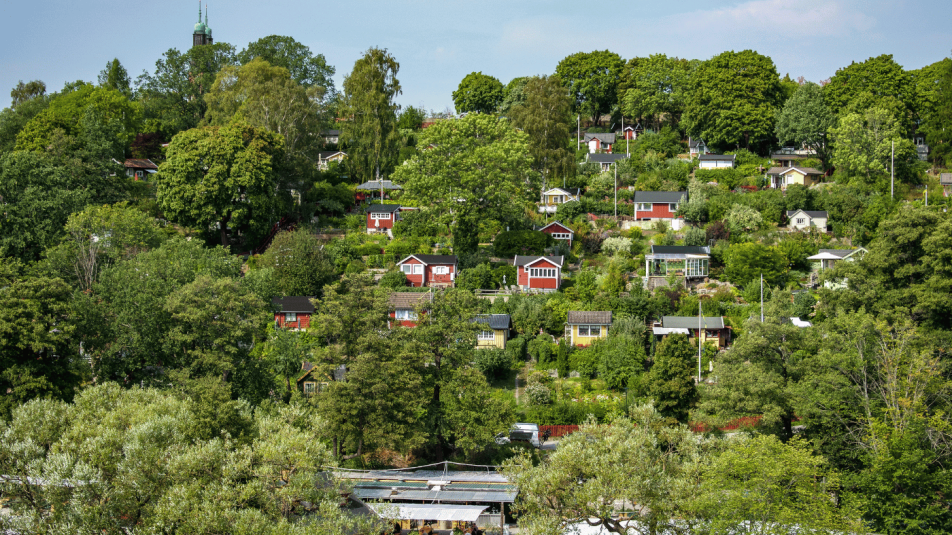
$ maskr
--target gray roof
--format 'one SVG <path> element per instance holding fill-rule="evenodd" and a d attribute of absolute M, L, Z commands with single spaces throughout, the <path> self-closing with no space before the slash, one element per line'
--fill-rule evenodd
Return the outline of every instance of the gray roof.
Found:
<path fill-rule="evenodd" d="M 511 503 L 516 499 L 517 491 L 495 490 L 449 490 L 409 489 L 405 490 L 385 488 L 366 488 L 357 486 L 354 492 L 359 499 L 364 499 L 400 500 L 451 503 L 487 502 L 496 503 L 502 502 Z"/>
<path fill-rule="evenodd" d="M 608 325 L 612 324 L 612 311 L 568 311 L 566 324 L 575 325 L 581 324 Z"/>
<path fill-rule="evenodd" d="M 675 328 L 698 329 L 700 324 L 703 328 L 710 329 L 721 329 L 725 328 L 723 317 L 704 317 L 702 322 L 699 323 L 699 318 L 695 316 L 688 317 L 672 316 L 664 316 L 662 319 L 662 326 L 665 328 Z"/>
<path fill-rule="evenodd" d="M 786 214 L 789 219 L 791 217 L 798 212 L 802 212 L 812 218 L 817 218 L 828 219 L 828 212 L 824 211 L 813 211 L 797 210 L 792 211 L 787 211 Z"/>
<path fill-rule="evenodd" d="M 367 212 L 372 213 L 389 213 L 398 212 L 400 209 L 400 205 L 394 204 L 375 204 L 371 205 L 367 208 Z"/>
<path fill-rule="evenodd" d="M 388 190 L 402 190 L 403 188 L 389 180 L 385 180 L 381 181 L 373 180 L 374 181 L 369 181 L 359 185 L 354 189 L 363 190 L 377 190 L 381 189 Z"/>
<path fill-rule="evenodd" d="M 589 163 L 608 164 L 615 163 L 616 161 L 621 160 L 628 159 L 628 155 L 621 153 L 588 153 L 586 157 Z"/>
<path fill-rule="evenodd" d="M 825 173 L 822 171 L 814 168 L 804 167 L 797 167 L 795 166 L 793 167 L 784 168 L 784 171 L 781 172 L 781 174 L 794 170 L 810 175 L 822 175 Z"/>
<path fill-rule="evenodd" d="M 431 481 L 449 481 L 453 483 L 469 482 L 474 483 L 490 483 L 509 484 L 508 478 L 498 472 L 479 471 L 407 470 L 393 469 L 395 470 L 374 470 L 362 471 L 342 470 L 334 474 L 343 479 L 368 480 Z"/>
<path fill-rule="evenodd" d="M 602 142 L 609 143 L 614 143 L 616 135 L 613 133 L 586 133 L 583 141 L 589 141 L 593 139 L 597 139 Z"/>
<path fill-rule="evenodd" d="M 477 323 L 487 323 L 492 330 L 511 329 L 511 317 L 507 314 L 482 314 L 477 316 L 472 320 Z"/>
<path fill-rule="evenodd" d="M 684 201 L 688 193 L 684 191 L 671 192 L 669 191 L 636 191 L 634 194 L 634 203 L 676 203 Z"/>
<path fill-rule="evenodd" d="M 322 133 L 323 136 L 328 137 L 338 137 L 340 134 L 340 130 L 336 129 L 330 129 L 332 130 L 327 130 L 323 132 Z"/>
<path fill-rule="evenodd" d="M 432 292 L 395 292 L 390 294 L 389 301 L 390 307 L 394 309 L 415 309 L 421 302 L 432 301 L 433 296 Z"/>
<path fill-rule="evenodd" d="M 945 185 L 952 185 L 952 173 L 941 173 L 940 176 L 940 184 Z"/>
<path fill-rule="evenodd" d="M 787 167 L 771 167 L 766 171 L 766 175 L 771 176 L 778 176 L 783 172 L 791 168 Z"/>
<path fill-rule="evenodd" d="M 674 255 L 681 254 L 692 254 L 696 255 L 705 254 L 710 254 L 710 248 L 706 246 L 665 246 L 651 245 L 651 254 L 670 254 Z"/>
<path fill-rule="evenodd" d="M 315 306 L 310 302 L 313 297 L 305 296 L 287 296 L 285 297 L 276 297 L 272 298 L 272 303 L 280 308 L 280 312 L 303 313 L 313 313 L 315 310 Z"/>
<path fill-rule="evenodd" d="M 543 258 L 561 267 L 564 261 L 564 256 L 522 256 L 516 255 L 513 266 L 525 266 Z"/>
<path fill-rule="evenodd" d="M 810 158 L 816 156 L 811 156 L 799 154 L 774 153 L 770 155 L 770 159 L 777 160 L 796 160 Z"/>
<path fill-rule="evenodd" d="M 694 148 L 698 147 L 699 144 L 704 144 L 703 140 L 699 139 L 697 139 L 689 138 L 689 142 L 688 144 L 690 148 Z"/>
<path fill-rule="evenodd" d="M 407 257 L 396 264 L 401 264 L 412 257 L 417 259 L 425 265 L 436 264 L 457 264 L 457 257 L 454 255 L 442 255 L 420 254 L 415 254 Z"/>
<path fill-rule="evenodd" d="M 731 155 L 709 154 L 699 155 L 699 161 L 733 161 L 736 159 L 736 155 Z"/>
<path fill-rule="evenodd" d="M 859 250 L 860 249 L 819 249 L 818 254 L 825 253 L 844 258 L 850 255 Z"/>

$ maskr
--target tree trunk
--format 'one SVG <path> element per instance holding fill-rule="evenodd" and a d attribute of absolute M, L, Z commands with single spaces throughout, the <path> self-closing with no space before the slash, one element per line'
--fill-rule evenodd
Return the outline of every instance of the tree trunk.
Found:
<path fill-rule="evenodd" d="M 227 233 L 227 224 L 230 219 L 230 215 L 229 217 L 222 218 L 219 223 L 220 229 L 220 233 L 221 245 L 226 248 L 229 247 L 229 241 Z"/>

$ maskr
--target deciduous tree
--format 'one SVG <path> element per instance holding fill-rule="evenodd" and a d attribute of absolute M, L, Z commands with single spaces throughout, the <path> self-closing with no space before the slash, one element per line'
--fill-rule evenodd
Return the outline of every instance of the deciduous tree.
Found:
<path fill-rule="evenodd" d="M 610 110 L 617 101 L 617 91 L 624 66 L 623 60 L 615 53 L 606 50 L 587 53 L 581 52 L 568 56 L 559 62 L 556 68 L 556 73 L 560 79 L 569 89 L 574 99 L 576 112 L 588 114 L 595 125 L 599 124 L 601 115 Z"/>
<path fill-rule="evenodd" d="M 679 422 L 687 423 L 689 412 L 697 401 L 698 393 L 694 377 L 697 352 L 689 342 L 686 335 L 669 335 L 657 346 L 652 367 L 647 379 L 647 390 L 659 412 L 662 416 L 675 419 Z"/>
<path fill-rule="evenodd" d="M 529 78 L 523 88 L 524 102 L 512 108 L 510 115 L 514 126 L 528 134 L 533 169 L 542 175 L 542 188 L 544 189 L 558 177 L 569 178 L 575 172 L 574 152 L 567 142 L 571 125 L 570 117 L 571 103 L 567 90 L 563 87 L 557 76 L 543 76 Z"/>
<path fill-rule="evenodd" d="M 302 86 L 320 88 L 325 98 L 332 98 L 336 94 L 332 77 L 336 71 L 334 67 L 328 64 L 323 54 L 313 54 L 308 47 L 287 36 L 270 35 L 252 42 L 235 57 L 239 63 L 243 65 L 250 63 L 256 59 L 260 59 L 276 67 L 281 67 L 288 70 L 293 80 Z"/>
<path fill-rule="evenodd" d="M 458 113 L 472 112 L 485 113 L 495 112 L 503 98 L 504 88 L 500 81 L 494 77 L 477 72 L 472 72 L 462 79 L 456 91 L 452 94 L 455 107 Z"/>
<path fill-rule="evenodd" d="M 829 159 L 827 133 L 836 123 L 836 116 L 827 106 L 823 98 L 823 91 L 820 86 L 811 82 L 807 82 L 799 87 L 790 99 L 788 99 L 778 114 L 776 126 L 776 136 L 781 143 L 792 142 L 799 146 L 813 149 L 821 160 L 825 162 Z"/>
<path fill-rule="evenodd" d="M 663 54 L 655 54 L 645 58 L 636 58 L 629 61 L 625 68 L 625 91 L 619 94 L 619 101 L 626 116 L 643 120 L 657 130 L 661 128 L 662 117 L 666 117 L 670 124 L 677 125 L 685 107 L 691 76 L 698 63 L 674 57 L 670 58 Z"/>

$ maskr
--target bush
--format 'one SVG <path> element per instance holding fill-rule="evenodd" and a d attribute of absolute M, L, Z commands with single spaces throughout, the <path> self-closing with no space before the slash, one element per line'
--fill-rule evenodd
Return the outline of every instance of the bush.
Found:
<path fill-rule="evenodd" d="M 526 403 L 531 406 L 545 406 L 551 404 L 551 392 L 548 387 L 540 383 L 530 383 L 525 387 L 524 392 Z"/>
<path fill-rule="evenodd" d="M 570 357 L 570 365 L 573 370 L 579 373 L 580 377 L 594 378 L 597 371 L 598 364 L 597 353 L 590 347 L 575 350 Z"/>
<path fill-rule="evenodd" d="M 554 240 L 550 235 L 539 231 L 527 230 L 521 230 L 519 231 L 508 231 L 500 233 L 493 242 L 494 251 L 497 256 L 534 255 L 542 255 L 547 247 L 553 246 Z"/>
<path fill-rule="evenodd" d="M 528 339 L 522 335 L 512 339 L 507 342 L 506 350 L 509 352 L 513 362 L 520 362 L 526 360 L 527 354 Z"/>
<path fill-rule="evenodd" d="M 354 251 L 357 255 L 361 256 L 365 256 L 378 255 L 382 253 L 383 247 L 380 243 L 371 241 L 363 244 L 357 247 L 355 247 Z"/>
<path fill-rule="evenodd" d="M 571 201 L 560 205 L 556 208 L 555 217 L 556 219 L 564 222 L 567 221 L 572 220 L 581 215 L 585 214 L 585 211 L 581 202 Z"/>
<path fill-rule="evenodd" d="M 686 228 L 684 240 L 686 245 L 691 246 L 704 246 L 708 244 L 705 230 L 699 227 L 690 226 Z"/>
<path fill-rule="evenodd" d="M 407 281 L 406 276 L 401 270 L 388 271 L 380 280 L 378 284 L 382 287 L 396 290 L 401 289 L 407 286 Z"/>
<path fill-rule="evenodd" d="M 440 227 L 430 212 L 422 210 L 401 211 L 401 219 L 395 223 L 392 231 L 395 237 L 416 237 L 435 236 L 440 234 Z"/>
<path fill-rule="evenodd" d="M 496 286 L 493 279 L 493 272 L 488 264 L 482 263 L 473 268 L 465 269 L 460 271 L 455 283 L 456 287 L 472 291 L 483 289 L 494 289 Z"/>
<path fill-rule="evenodd" d="M 540 365 L 551 361 L 554 354 L 551 337 L 541 334 L 528 343 L 528 352 L 529 356 L 535 359 Z"/>
<path fill-rule="evenodd" d="M 494 348 L 486 348 L 476 350 L 474 366 L 480 370 L 487 379 L 503 377 L 508 373 L 512 366 L 513 361 L 510 353 L 502 349 Z"/>
<path fill-rule="evenodd" d="M 710 182 L 715 182 L 732 190 L 739 185 L 744 177 L 741 173 L 734 169 L 697 169 L 694 176 L 699 180 L 705 183 Z"/>
<path fill-rule="evenodd" d="M 613 256 L 620 254 L 631 256 L 632 240 L 628 238 L 616 237 L 608 237 L 602 244 L 602 251 Z"/>
<path fill-rule="evenodd" d="M 738 204 L 734 204 L 727 216 L 727 222 L 731 232 L 736 234 L 746 232 L 753 232 L 759 230 L 763 224 L 763 218 L 757 210 L 749 206 Z"/>

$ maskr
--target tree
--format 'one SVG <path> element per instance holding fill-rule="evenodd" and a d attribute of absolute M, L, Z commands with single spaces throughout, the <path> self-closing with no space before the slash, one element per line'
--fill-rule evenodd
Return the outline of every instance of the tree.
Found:
<path fill-rule="evenodd" d="M 503 97 L 497 111 L 501 117 L 507 117 L 513 108 L 525 101 L 524 88 L 530 77 L 515 77 L 504 88 L 503 93 Z"/>
<path fill-rule="evenodd" d="M 332 79 L 336 71 L 334 67 L 327 64 L 326 59 L 322 53 L 314 55 L 308 47 L 287 36 L 270 35 L 252 42 L 236 56 L 237 61 L 242 65 L 246 65 L 257 59 L 263 60 L 273 66 L 287 69 L 295 82 L 306 87 L 316 87 L 321 89 L 326 98 L 333 98 L 336 93 Z"/>
<path fill-rule="evenodd" d="M 755 231 L 759 229 L 763 224 L 763 217 L 756 209 L 746 205 L 738 204 L 733 204 L 725 219 L 730 229 L 731 233 L 736 234 Z"/>
<path fill-rule="evenodd" d="M 624 66 L 623 60 L 615 53 L 606 50 L 587 53 L 581 52 L 568 56 L 559 62 L 556 68 L 556 72 L 563 84 L 567 86 L 575 101 L 575 110 L 580 113 L 587 113 L 595 125 L 599 124 L 601 115 L 610 110 L 617 101 L 617 90 Z"/>
<path fill-rule="evenodd" d="M 231 242 L 230 233 L 242 232 L 253 237 L 262 235 L 277 220 L 282 201 L 289 202 L 287 191 L 278 191 L 278 174 L 275 168 L 283 158 L 284 142 L 279 135 L 240 123 L 236 123 L 222 127 L 205 127 L 176 134 L 167 150 L 167 160 L 160 165 L 156 190 L 157 199 L 168 218 L 185 225 L 197 226 L 207 231 L 217 226 L 222 246 L 228 246 Z"/>
<path fill-rule="evenodd" d="M 529 148 L 533 163 L 532 168 L 543 176 L 541 188 L 545 189 L 551 180 L 557 177 L 570 178 L 577 167 L 574 160 L 574 151 L 566 144 L 571 126 L 570 118 L 571 102 L 568 93 L 556 75 L 528 78 L 523 88 L 524 102 L 512 108 L 510 115 L 515 127 L 525 132 L 529 138 Z"/>
<path fill-rule="evenodd" d="M 456 91 L 452 94 L 455 107 L 458 113 L 474 112 L 481 113 L 494 113 L 502 101 L 504 89 L 500 81 L 494 77 L 477 72 L 472 72 L 462 79 Z"/>
<path fill-rule="evenodd" d="M 765 284 L 778 285 L 782 283 L 788 270 L 788 261 L 777 248 L 757 243 L 742 243 L 732 245 L 728 253 L 725 272 L 729 280 L 740 286 L 744 286 L 759 281 L 762 274 Z"/>
<path fill-rule="evenodd" d="M 816 84 L 809 82 L 800 86 L 779 112 L 777 119 L 775 132 L 778 139 L 781 143 L 791 142 L 814 150 L 819 158 L 826 163 L 829 159 L 827 136 L 827 132 L 836 125 L 836 116 L 827 106 L 824 101 L 822 88 Z"/>
<path fill-rule="evenodd" d="M 485 114 L 474 114 L 458 120 L 440 121 L 422 132 L 419 142 L 425 146 L 433 144 L 435 148 L 424 151 L 402 165 L 394 172 L 393 179 L 403 185 L 405 197 L 421 206 L 427 206 L 447 223 L 453 223 L 454 247 L 457 253 L 470 253 L 475 251 L 475 242 L 461 248 L 469 235 L 475 241 L 478 219 L 494 219 L 500 221 L 514 221 L 522 217 L 528 190 L 530 160 L 527 135 L 514 130 L 506 120 Z"/>
<path fill-rule="evenodd" d="M 676 334 L 665 337 L 655 350 L 654 361 L 647 379 L 647 391 L 653 399 L 659 414 L 667 418 L 671 418 L 687 424 L 689 412 L 697 401 L 698 393 L 694 377 L 694 364 L 697 354 L 685 335 Z"/>
<path fill-rule="evenodd" d="M 303 229 L 278 233 L 267 251 L 257 260 L 257 265 L 262 268 L 273 268 L 276 285 L 275 289 L 283 296 L 321 296 L 324 287 L 333 281 L 336 275 L 334 264 L 322 247 L 323 243 L 312 233 Z"/>
<path fill-rule="evenodd" d="M 700 64 L 691 79 L 690 91 L 685 111 L 684 120 L 691 135 L 704 140 L 710 145 L 722 148 L 748 148 L 760 146 L 772 140 L 775 128 L 775 113 L 782 103 L 782 93 L 778 74 L 771 59 L 750 50 L 739 52 L 728 51 Z"/>
<path fill-rule="evenodd" d="M 688 516 L 691 498 L 698 489 L 697 477 L 711 443 L 699 440 L 684 424 L 672 425 L 651 405 L 633 407 L 629 415 L 617 418 L 609 424 L 598 425 L 590 421 L 576 432 L 562 439 L 558 448 L 536 465 L 526 454 L 507 460 L 501 470 L 519 490 L 520 499 L 515 506 L 521 529 L 529 533 L 564 533 L 577 524 L 600 526 L 609 533 L 649 535 L 680 531 L 695 523 Z M 620 519 L 617 514 L 618 502 L 639 505 L 631 508 L 632 521 Z"/>
<path fill-rule="evenodd" d="M 453 449 L 462 453 L 467 459 L 472 459 L 475 454 L 484 450 L 491 445 L 496 434 L 509 428 L 515 420 L 511 403 L 492 395 L 491 388 L 483 374 L 477 369 L 467 366 L 458 370 L 441 390 L 441 401 L 446 427 L 453 430 L 451 438 Z"/>
<path fill-rule="evenodd" d="M 946 127 L 952 120 L 952 59 L 946 58 L 932 66 L 922 69 L 916 77 L 921 103 L 918 107 L 922 118 L 921 129 L 927 136 L 927 141 L 930 146 L 930 155 L 936 163 L 948 165 L 952 158 L 952 130 Z"/>
<path fill-rule="evenodd" d="M 398 107 L 392 99 L 403 92 L 396 77 L 400 65 L 385 49 L 371 48 L 355 64 L 352 72 L 345 77 L 343 85 L 343 94 L 340 112 L 347 120 L 341 124 L 341 147 L 348 151 L 347 164 L 356 180 L 365 181 L 389 175 L 395 166 L 398 152 L 396 125 L 396 114 Z"/>
<path fill-rule="evenodd" d="M 885 185 L 885 179 L 890 171 L 893 147 L 895 145 L 897 176 L 908 179 L 908 168 L 916 159 L 915 148 L 910 140 L 902 138 L 900 126 L 894 116 L 883 108 L 871 108 L 863 114 L 852 113 L 840 118 L 838 126 L 830 129 L 830 133 L 834 146 L 832 158 L 834 164 L 838 169 L 863 179 L 868 184 L 878 183 L 881 190 Z"/>
<path fill-rule="evenodd" d="M 118 91 L 128 97 L 132 96 L 131 82 L 127 71 L 121 64 L 116 57 L 112 61 L 108 62 L 105 69 L 99 73 L 98 80 L 99 85 L 105 87 Z"/>
<path fill-rule="evenodd" d="M 911 78 L 898 63 L 894 61 L 892 55 L 883 54 L 860 63 L 853 62 L 850 66 L 839 69 L 823 88 L 824 97 L 827 104 L 833 112 L 838 114 L 863 92 L 867 92 L 878 97 L 893 97 L 902 101 L 910 115 L 914 109 L 913 102 L 915 93 Z"/>
<path fill-rule="evenodd" d="M 184 53 L 171 48 L 157 61 L 154 73 L 144 73 L 137 78 L 137 95 L 143 106 L 146 132 L 162 132 L 164 139 L 169 140 L 178 133 L 198 126 L 203 119 L 207 108 L 204 95 L 210 91 L 218 73 L 224 66 L 236 64 L 234 46 L 221 42 L 212 44 L 192 47 Z"/>
<path fill-rule="evenodd" d="M 625 68 L 624 81 L 624 90 L 619 90 L 619 101 L 625 116 L 642 119 L 657 130 L 661 129 L 662 118 L 666 117 L 669 124 L 677 125 L 684 110 L 691 76 L 698 63 L 660 54 L 655 54 L 645 58 L 636 58 L 629 61 Z"/>
<path fill-rule="evenodd" d="M 29 101 L 42 96 L 46 93 L 46 84 L 40 80 L 36 80 L 24 83 L 21 79 L 16 86 L 11 91 L 12 102 L 11 107 L 15 108 Z"/>

